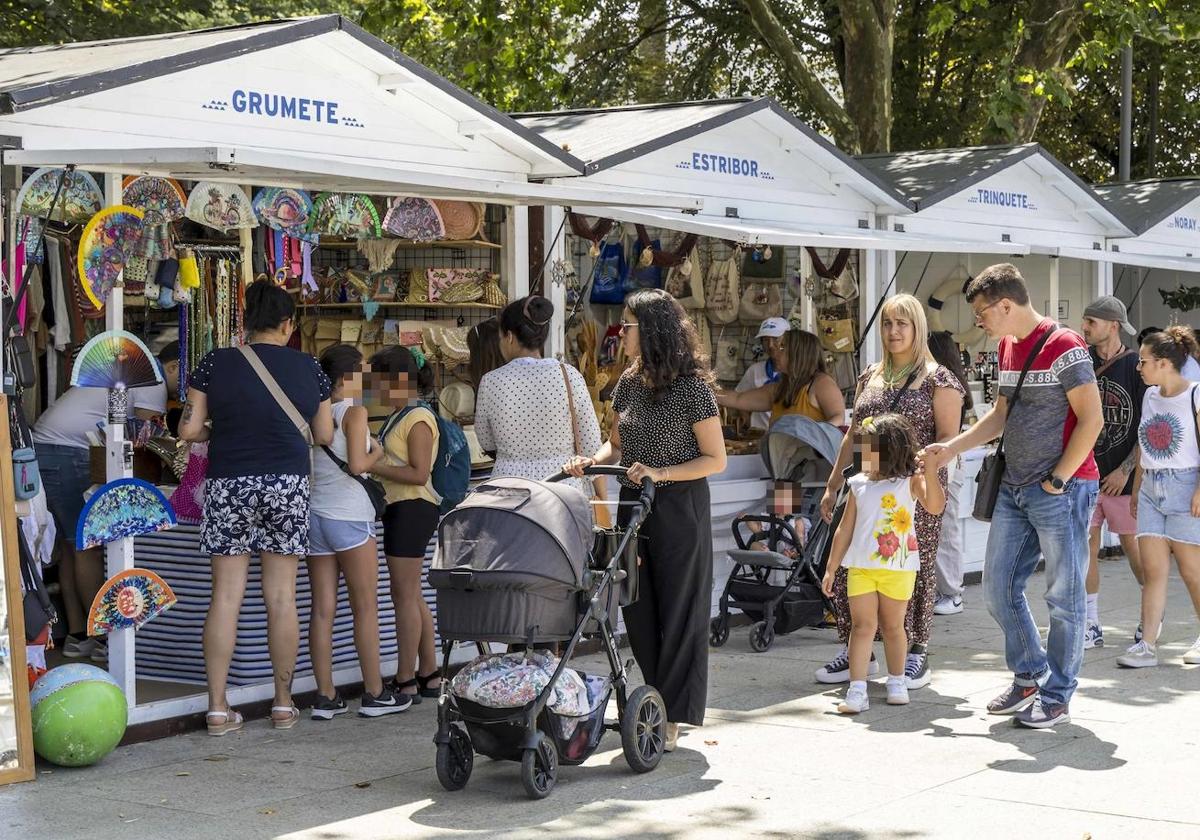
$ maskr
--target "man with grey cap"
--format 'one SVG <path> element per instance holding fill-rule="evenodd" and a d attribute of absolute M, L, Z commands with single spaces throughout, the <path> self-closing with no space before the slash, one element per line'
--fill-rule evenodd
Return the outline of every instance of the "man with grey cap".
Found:
<path fill-rule="evenodd" d="M 1138 370 L 1138 353 L 1124 345 L 1121 333 L 1134 337 L 1138 331 L 1129 323 L 1125 303 L 1113 296 L 1102 296 L 1084 309 L 1081 332 L 1088 344 L 1100 394 L 1104 425 L 1094 447 L 1094 454 L 1100 474 L 1100 491 L 1090 524 L 1090 558 L 1086 581 L 1087 603 L 1087 625 L 1084 648 L 1103 647 L 1103 631 L 1099 615 L 1099 577 L 1098 560 L 1101 544 L 1101 526 L 1106 524 L 1110 532 L 1117 535 L 1135 577 L 1141 585 L 1143 578 L 1136 537 L 1138 524 L 1131 511 L 1133 475 L 1139 452 L 1137 435 L 1145 386 Z"/>
<path fill-rule="evenodd" d="M 780 376 L 779 366 L 782 356 L 783 338 L 790 328 L 790 323 L 782 317 L 769 317 L 762 322 L 755 338 L 761 342 L 766 358 L 750 365 L 734 391 L 739 392 L 756 389 L 779 380 Z M 751 416 L 751 428 L 766 430 L 770 424 L 771 412 L 754 412 Z"/>

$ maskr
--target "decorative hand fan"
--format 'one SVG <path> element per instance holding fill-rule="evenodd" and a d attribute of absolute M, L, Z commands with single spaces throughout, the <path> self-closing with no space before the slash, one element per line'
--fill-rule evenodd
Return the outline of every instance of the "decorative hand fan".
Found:
<path fill-rule="evenodd" d="M 195 186 L 189 195 L 186 206 L 186 217 L 198 223 L 225 232 L 236 229 L 257 227 L 258 221 L 255 216 L 251 201 L 241 186 L 208 181 L 202 181 Z"/>
<path fill-rule="evenodd" d="M 83 550 L 130 537 L 166 530 L 176 525 L 175 513 L 167 500 L 155 486 L 141 479 L 125 478 L 112 481 L 102 486 L 85 504 L 79 518 L 76 533 L 76 548 Z"/>
<path fill-rule="evenodd" d="M 316 242 L 319 238 L 317 234 L 308 232 L 309 224 L 313 209 L 312 199 L 306 191 L 288 188 L 270 187 L 259 190 L 253 201 L 253 208 L 260 221 L 267 226 L 280 231 L 293 238 Z"/>
<path fill-rule="evenodd" d="M 68 173 L 58 202 L 50 216 L 53 220 L 69 223 L 85 223 L 103 208 L 103 193 L 95 179 L 88 172 L 74 170 Z M 64 170 L 60 168 L 43 167 L 36 170 L 23 184 L 14 203 L 18 213 L 45 218 L 51 213 L 51 206 Z"/>
<path fill-rule="evenodd" d="M 144 214 L 143 222 L 147 225 L 163 225 L 181 218 L 185 215 L 186 195 L 179 183 L 173 179 L 151 176 L 129 177 L 123 181 L 123 203 L 141 210 Z"/>
<path fill-rule="evenodd" d="M 434 203 L 426 199 L 409 197 L 395 199 L 388 211 L 383 222 L 383 229 L 400 238 L 422 241 L 431 241 L 446 238 L 445 224 L 437 207 Z"/>
<path fill-rule="evenodd" d="M 433 203 L 436 207 L 443 221 L 446 238 L 454 240 L 470 240 L 475 238 L 481 228 L 483 220 L 481 209 L 483 205 L 472 202 L 444 200 L 434 200 Z"/>
<path fill-rule="evenodd" d="M 83 232 L 78 252 L 78 267 L 83 289 L 90 300 L 97 308 L 102 308 L 123 268 L 127 258 L 137 246 L 143 231 L 143 214 L 141 210 L 125 205 L 118 205 L 101 210 L 89 221 Z"/>
<path fill-rule="evenodd" d="M 323 192 L 316 197 L 310 217 L 309 226 L 311 231 L 338 236 L 361 238 L 379 238 L 381 234 L 381 227 L 378 213 L 368 196 L 361 194 L 347 194 Z"/>
<path fill-rule="evenodd" d="M 70 381 L 71 386 L 107 388 L 132 388 L 152 385 L 163 381 L 158 365 L 145 345 L 134 335 L 126 331 L 112 330 L 97 335 L 87 342 L 77 356 Z"/>
<path fill-rule="evenodd" d="M 114 631 L 129 628 L 138 629 L 149 620 L 156 617 L 177 603 L 177 598 L 169 586 L 158 574 L 146 569 L 132 568 L 118 573 L 108 580 L 97 593 L 90 608 L 87 631 L 89 636 L 105 635 Z"/>

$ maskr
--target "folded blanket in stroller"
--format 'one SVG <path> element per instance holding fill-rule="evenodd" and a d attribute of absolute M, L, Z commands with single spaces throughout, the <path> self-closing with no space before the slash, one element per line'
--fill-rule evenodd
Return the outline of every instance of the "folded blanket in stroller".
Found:
<path fill-rule="evenodd" d="M 491 708 L 518 708 L 533 701 L 549 683 L 559 660 L 547 651 L 538 650 L 481 656 L 460 670 L 451 683 L 451 691 L 457 697 Z M 590 709 L 588 689 L 583 677 L 575 669 L 565 668 L 554 688 L 548 707 L 555 713 L 568 716 L 586 715 Z"/>

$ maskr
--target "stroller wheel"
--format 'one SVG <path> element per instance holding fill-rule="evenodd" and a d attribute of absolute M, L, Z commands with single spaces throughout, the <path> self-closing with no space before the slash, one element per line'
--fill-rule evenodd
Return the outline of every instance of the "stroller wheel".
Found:
<path fill-rule="evenodd" d="M 720 647 L 724 645 L 728 639 L 729 635 L 729 626 L 727 618 L 720 616 L 711 620 L 710 625 L 710 634 L 709 641 L 711 646 L 716 647 Z"/>
<path fill-rule="evenodd" d="M 532 799 L 543 799 L 553 790 L 556 783 L 558 764 L 556 749 L 550 738 L 539 731 L 536 748 L 524 750 L 521 765 L 521 778 L 527 794 Z"/>
<path fill-rule="evenodd" d="M 437 744 L 436 761 L 436 769 L 438 780 L 446 790 L 455 791 L 464 788 L 470 777 L 473 767 L 473 750 L 469 735 L 458 726 L 451 726 L 449 730 L 449 743 Z"/>
<path fill-rule="evenodd" d="M 751 648 L 756 652 L 765 652 L 772 645 L 775 635 L 774 628 L 764 620 L 755 623 L 751 628 L 749 638 Z"/>
<path fill-rule="evenodd" d="M 635 690 L 626 703 L 620 721 L 620 728 L 624 755 L 628 764 L 635 772 L 642 773 L 651 771 L 659 764 L 664 751 L 666 723 L 665 705 L 659 693 L 653 687 L 643 685 Z"/>

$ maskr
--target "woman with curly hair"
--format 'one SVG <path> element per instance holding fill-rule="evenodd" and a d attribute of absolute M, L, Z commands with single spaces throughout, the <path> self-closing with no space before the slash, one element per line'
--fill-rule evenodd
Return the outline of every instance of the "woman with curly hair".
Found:
<path fill-rule="evenodd" d="M 666 750 L 674 750 L 681 723 L 702 725 L 706 703 L 708 639 L 713 567 L 708 476 L 724 471 L 726 456 L 709 367 L 700 352 L 697 331 L 678 302 L 663 290 L 649 289 L 636 292 L 627 299 L 621 326 L 625 354 L 632 362 L 613 390 L 613 407 L 617 417 L 610 438 L 591 458 L 577 456 L 564 469 L 577 477 L 591 464 L 619 464 L 629 470 L 621 480 L 621 502 L 635 502 L 642 478 L 651 477 L 658 489 L 654 507 L 641 528 L 639 600 L 623 610 L 632 649 L 646 683 L 655 687 L 665 700 L 668 721 Z M 619 521 L 627 521 L 632 509 L 626 505 L 619 510 Z"/>

